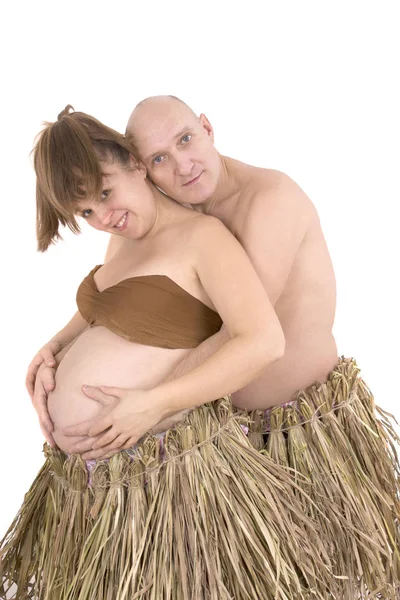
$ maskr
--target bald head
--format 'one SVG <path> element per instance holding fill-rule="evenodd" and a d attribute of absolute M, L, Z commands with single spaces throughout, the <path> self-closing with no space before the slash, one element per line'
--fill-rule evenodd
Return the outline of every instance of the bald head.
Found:
<path fill-rule="evenodd" d="M 187 104 L 177 97 L 172 95 L 160 95 L 146 98 L 137 104 L 130 116 L 126 129 L 126 134 L 134 139 L 141 133 L 141 129 L 145 126 L 148 121 L 152 121 L 157 116 L 167 115 L 173 112 L 178 112 L 183 116 L 188 115 L 192 119 L 199 120 L 194 112 Z"/>

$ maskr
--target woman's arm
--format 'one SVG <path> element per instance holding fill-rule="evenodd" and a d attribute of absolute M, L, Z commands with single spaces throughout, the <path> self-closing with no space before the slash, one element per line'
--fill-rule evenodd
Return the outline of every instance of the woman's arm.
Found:
<path fill-rule="evenodd" d="M 277 316 L 257 275 L 241 245 L 217 219 L 209 217 L 199 222 L 191 233 L 187 255 L 192 257 L 193 269 L 222 319 L 230 338 L 201 364 L 188 373 L 172 381 L 165 382 L 150 390 L 129 390 L 112 387 L 84 387 L 83 391 L 87 396 L 107 405 L 112 397 L 121 399 L 119 404 L 103 418 L 67 428 L 63 433 L 68 436 L 85 435 L 92 437 L 105 433 L 92 445 L 93 451 L 88 453 L 85 442 L 79 443 L 71 448 L 71 452 L 85 452 L 83 458 L 95 458 L 111 455 L 117 449 L 129 447 L 159 422 L 183 410 L 203 404 L 236 391 L 258 376 L 267 365 L 279 359 L 284 353 L 284 335 Z"/>
<path fill-rule="evenodd" d="M 148 393 L 154 404 L 163 406 L 163 416 L 168 416 L 180 410 L 201 404 L 236 391 L 257 377 L 266 366 L 282 357 L 284 352 L 284 335 L 278 319 L 260 280 L 241 245 L 219 220 L 209 217 L 196 223 L 192 234 L 190 251 L 193 258 L 193 266 L 204 288 L 222 319 L 229 337 L 213 353 L 191 371 L 177 379 L 161 384 Z M 223 340 L 222 334 L 216 345 Z"/>
<path fill-rule="evenodd" d="M 28 392 L 32 400 L 34 395 L 36 377 L 39 369 L 43 362 L 50 368 L 56 366 L 55 358 L 55 354 L 77 338 L 88 326 L 87 322 L 83 319 L 78 310 L 73 317 L 62 330 L 61 330 L 37 352 L 29 365 L 25 382 Z M 111 235 L 103 263 L 107 263 L 121 246 L 124 240 L 117 236 Z M 50 370 L 47 373 L 47 382 L 49 385 L 49 380 Z"/>
<path fill-rule="evenodd" d="M 60 345 L 61 349 L 75 340 L 83 331 L 89 327 L 88 323 L 87 323 L 78 310 L 73 317 L 64 328 L 57 333 L 52 339 L 51 341 L 57 341 Z"/>
<path fill-rule="evenodd" d="M 89 325 L 83 318 L 78 311 L 63 329 L 59 331 L 56 335 L 39 350 L 32 360 L 28 368 L 25 384 L 32 400 L 34 393 L 36 376 L 39 368 L 43 362 L 49 367 L 56 367 L 55 355 L 66 346 L 77 338 Z"/>
<path fill-rule="evenodd" d="M 43 361 L 39 366 L 36 375 L 34 383 L 34 390 L 31 399 L 38 416 L 41 429 L 48 443 L 55 448 L 55 443 L 52 434 L 54 428 L 48 410 L 47 404 L 48 394 L 55 388 L 55 373 L 57 368 L 66 354 L 84 330 L 84 329 L 71 341 L 63 346 L 64 347 L 54 355 L 53 366 L 50 366 Z"/>

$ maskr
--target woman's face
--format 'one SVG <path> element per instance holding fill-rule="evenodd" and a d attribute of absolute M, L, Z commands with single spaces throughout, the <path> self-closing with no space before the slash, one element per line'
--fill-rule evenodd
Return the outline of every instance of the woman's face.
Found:
<path fill-rule="evenodd" d="M 148 233 L 154 224 L 156 217 L 156 202 L 150 186 L 146 179 L 146 172 L 144 168 L 138 169 L 131 158 L 131 162 L 125 167 L 117 162 L 102 162 L 103 178 L 103 185 L 101 198 L 89 198 L 76 202 L 77 206 L 76 214 L 86 220 L 88 224 L 96 229 L 132 239 L 139 239 Z"/>

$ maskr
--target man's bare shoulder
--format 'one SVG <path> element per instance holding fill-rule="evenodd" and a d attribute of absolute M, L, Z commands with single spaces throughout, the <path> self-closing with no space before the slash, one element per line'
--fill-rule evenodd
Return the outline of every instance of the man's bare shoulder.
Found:
<path fill-rule="evenodd" d="M 313 205 L 310 199 L 304 191 L 290 176 L 283 172 L 271 169 L 254 168 L 253 176 L 249 181 L 249 188 L 253 191 L 249 199 L 252 203 L 269 206 L 272 208 L 277 207 L 293 207 L 295 206 L 310 210 Z"/>
<path fill-rule="evenodd" d="M 313 204 L 306 194 L 294 180 L 290 176 L 283 172 L 275 169 L 256 167 L 224 156 L 224 160 L 230 179 L 236 183 L 235 204 L 238 200 L 239 205 L 244 205 L 248 208 L 249 203 L 257 203 L 275 205 L 276 203 L 283 204 L 294 202 L 305 206 Z"/>
<path fill-rule="evenodd" d="M 237 205 L 237 216 L 235 220 L 235 230 L 243 235 L 245 229 L 259 219 L 276 219 L 289 222 L 298 221 L 299 226 L 305 227 L 309 220 L 316 217 L 316 210 L 311 200 L 298 184 L 287 174 L 278 170 L 254 167 L 245 164 L 242 169 L 243 185 L 241 196 Z"/>

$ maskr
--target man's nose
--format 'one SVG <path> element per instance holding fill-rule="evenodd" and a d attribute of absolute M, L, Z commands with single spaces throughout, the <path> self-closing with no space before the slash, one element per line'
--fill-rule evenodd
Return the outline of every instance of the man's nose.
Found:
<path fill-rule="evenodd" d="M 194 163 L 191 158 L 182 154 L 175 158 L 175 171 L 177 175 L 185 177 L 189 176 L 193 172 Z"/>

